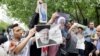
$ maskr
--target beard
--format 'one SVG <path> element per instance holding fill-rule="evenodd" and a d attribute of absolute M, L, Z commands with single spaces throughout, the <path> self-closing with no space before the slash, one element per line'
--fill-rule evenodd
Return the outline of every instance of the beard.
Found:
<path fill-rule="evenodd" d="M 44 44 L 48 44 L 49 42 L 49 40 L 45 39 L 46 40 L 41 40 L 40 38 L 40 41 Z"/>

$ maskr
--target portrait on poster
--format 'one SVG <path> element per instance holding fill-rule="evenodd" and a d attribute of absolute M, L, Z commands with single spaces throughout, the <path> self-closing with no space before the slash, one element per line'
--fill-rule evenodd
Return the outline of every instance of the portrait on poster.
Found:
<path fill-rule="evenodd" d="M 47 4 L 45 3 L 41 4 L 39 4 L 39 22 L 42 23 L 47 23 Z"/>
<path fill-rule="evenodd" d="M 61 36 L 61 32 L 59 30 L 58 31 L 54 29 L 54 30 L 52 31 L 52 29 L 50 28 L 50 25 L 38 25 L 36 27 L 37 28 L 37 33 L 35 34 L 35 37 L 36 37 L 36 45 L 37 45 L 37 48 L 42 48 L 42 47 L 52 46 L 52 45 L 57 45 L 57 44 L 60 44 L 62 40 L 61 40 L 62 38 L 59 37 L 63 37 Z M 54 31 L 54 33 L 53 32 Z M 52 35 L 54 35 L 52 36 Z M 57 35 L 59 35 L 57 36 Z M 52 33 L 52 34 L 51 33 Z M 51 35 L 51 36 L 50 35 Z"/>

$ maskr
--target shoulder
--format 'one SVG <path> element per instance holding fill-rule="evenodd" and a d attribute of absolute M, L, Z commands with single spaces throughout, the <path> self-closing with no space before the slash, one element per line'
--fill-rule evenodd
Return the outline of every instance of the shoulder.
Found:
<path fill-rule="evenodd" d="M 96 31 L 96 28 L 93 29 Z"/>
<path fill-rule="evenodd" d="M 86 30 L 91 30 L 87 27 L 85 30 L 88 31 Z"/>

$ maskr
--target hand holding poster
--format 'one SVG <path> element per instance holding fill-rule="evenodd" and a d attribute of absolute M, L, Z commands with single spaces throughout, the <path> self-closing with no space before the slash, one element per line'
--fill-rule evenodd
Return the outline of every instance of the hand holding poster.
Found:
<path fill-rule="evenodd" d="M 50 28 L 50 25 L 37 25 L 36 28 L 37 26 L 37 31 L 36 36 L 35 34 L 36 40 L 37 48 L 46 47 L 47 46 L 56 45 L 62 43 L 62 37 L 61 32 L 58 25 L 52 28 Z"/>

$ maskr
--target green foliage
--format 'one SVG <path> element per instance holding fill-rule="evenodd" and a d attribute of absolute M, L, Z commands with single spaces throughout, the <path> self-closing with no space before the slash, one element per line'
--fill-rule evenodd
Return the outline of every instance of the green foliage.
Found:
<path fill-rule="evenodd" d="M 45 0 L 46 4 L 47 2 L 48 8 L 48 18 L 49 20 L 51 16 L 53 12 L 54 12 L 58 9 L 62 10 L 63 12 L 71 14 L 71 16 L 75 18 L 75 19 L 79 18 L 77 19 L 82 19 L 87 18 L 89 20 L 95 20 L 96 17 L 95 6 L 99 4 L 100 2 L 99 0 Z M 32 15 L 35 11 L 36 6 L 37 4 L 36 5 L 37 0 L 0 0 L 0 2 L 8 5 L 8 8 L 10 12 L 9 16 L 10 14 L 10 16 L 20 18 L 20 20 L 26 23 L 30 22 L 29 21 L 29 18 L 33 16 Z"/>
<path fill-rule="evenodd" d="M 7 23 L 3 22 L 0 21 L 0 32 L 2 29 L 6 29 L 8 25 Z"/>
<path fill-rule="evenodd" d="M 8 8 L 10 12 L 10 16 L 18 18 L 22 18 L 20 20 L 26 23 L 28 23 L 29 17 L 31 17 L 33 12 L 34 12 L 36 5 L 36 1 L 34 0 L 2 0 L 1 2 L 5 4 L 5 2 L 8 6 Z"/>

